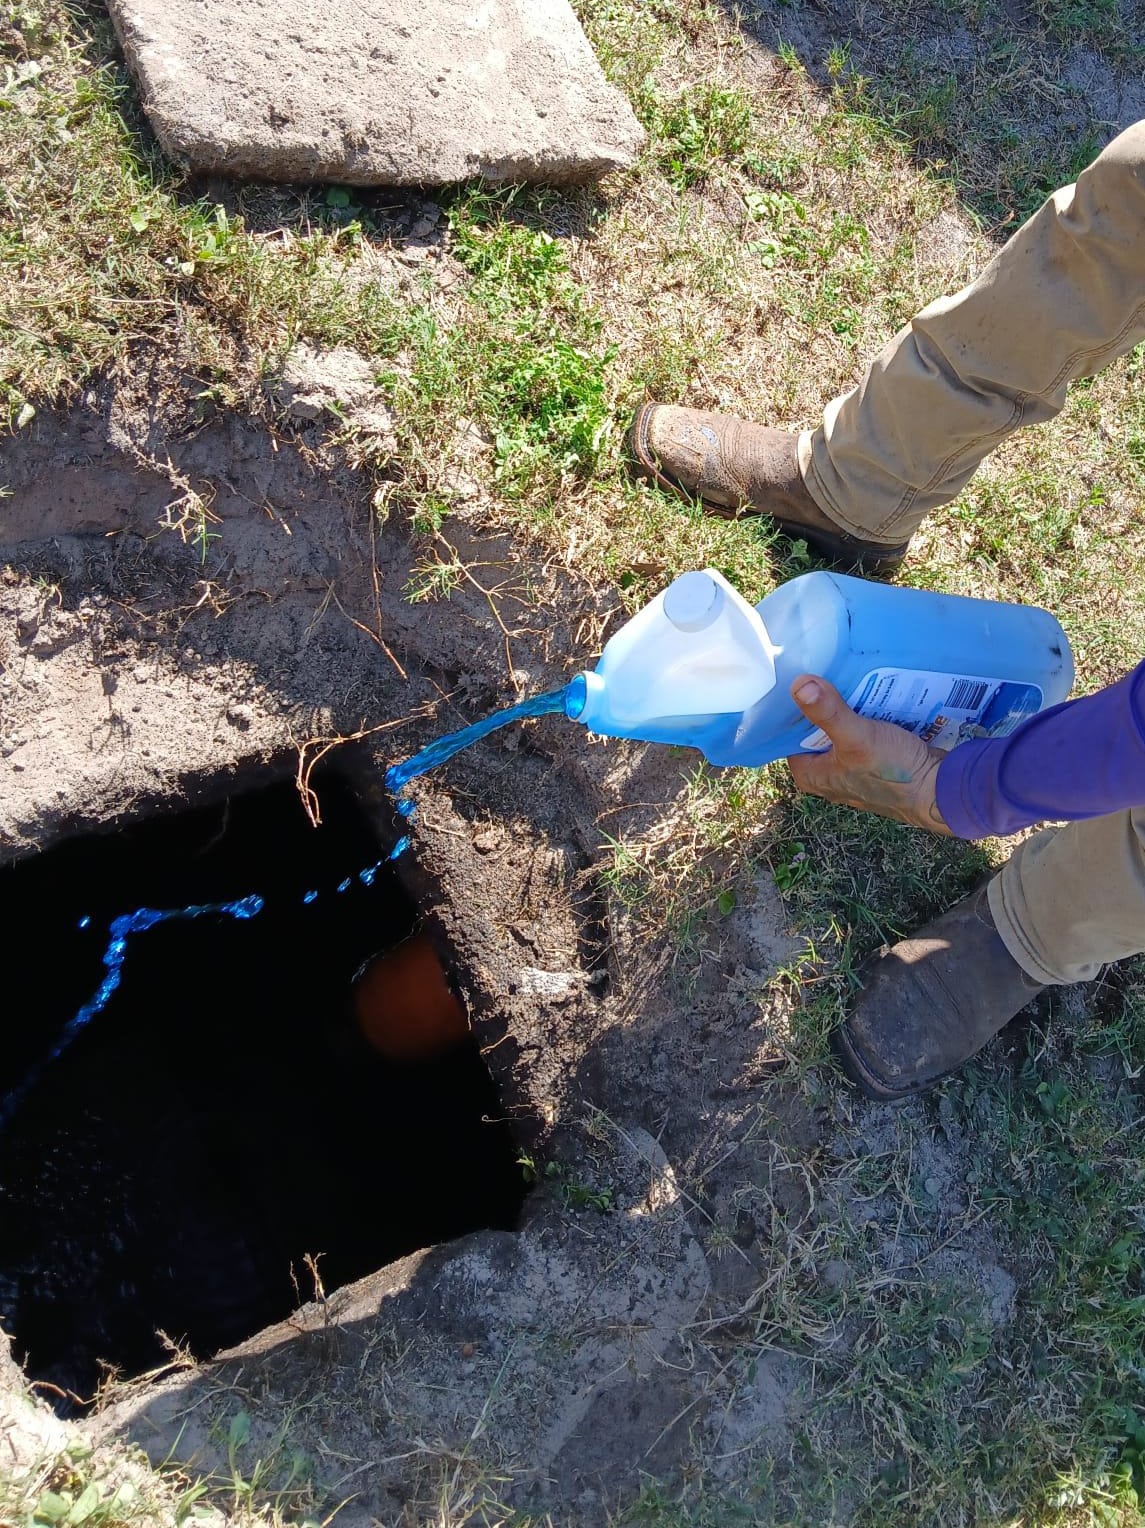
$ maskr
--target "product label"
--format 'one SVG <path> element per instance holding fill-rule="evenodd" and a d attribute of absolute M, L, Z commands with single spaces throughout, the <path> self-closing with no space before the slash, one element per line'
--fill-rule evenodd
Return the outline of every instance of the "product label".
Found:
<path fill-rule="evenodd" d="M 968 739 L 1003 736 L 1041 709 L 1043 696 L 1039 686 L 979 676 L 968 676 L 913 669 L 879 668 L 865 675 L 848 699 L 852 709 L 872 719 L 894 723 L 918 735 L 925 743 L 947 750 Z M 802 749 L 819 752 L 831 746 L 828 737 L 819 729 L 801 742 Z"/>

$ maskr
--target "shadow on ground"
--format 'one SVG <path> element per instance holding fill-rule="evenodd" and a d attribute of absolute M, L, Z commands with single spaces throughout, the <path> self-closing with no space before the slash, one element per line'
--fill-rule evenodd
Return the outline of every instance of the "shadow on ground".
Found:
<path fill-rule="evenodd" d="M 1004 235 L 1033 211 L 1053 188 L 1071 181 L 1113 135 L 1145 115 L 1142 57 L 1145 52 L 1145 10 L 1134 0 L 1043 0 L 1039 5 L 1020 0 L 957 0 L 953 3 L 918 5 L 902 0 L 755 0 L 727 8 L 747 36 L 768 53 L 798 61 L 825 92 L 837 92 L 847 108 L 874 118 L 909 145 L 916 162 L 952 181 L 965 205 L 991 234 Z"/>

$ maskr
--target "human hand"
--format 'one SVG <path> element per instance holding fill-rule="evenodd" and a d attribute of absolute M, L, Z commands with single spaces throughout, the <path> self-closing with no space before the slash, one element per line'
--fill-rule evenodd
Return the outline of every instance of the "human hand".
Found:
<path fill-rule="evenodd" d="M 828 800 L 916 825 L 938 834 L 951 834 L 936 804 L 935 778 L 944 754 L 901 727 L 863 717 L 852 711 L 832 684 L 817 676 L 802 675 L 790 686 L 793 698 L 805 716 L 826 734 L 833 746 L 827 752 L 789 756 L 788 763 L 798 789 Z"/>

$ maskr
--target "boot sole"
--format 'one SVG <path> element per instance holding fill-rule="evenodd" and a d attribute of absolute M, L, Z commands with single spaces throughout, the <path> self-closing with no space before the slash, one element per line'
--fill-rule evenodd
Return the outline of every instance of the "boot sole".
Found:
<path fill-rule="evenodd" d="M 836 534 L 790 520 L 749 504 L 741 509 L 730 508 L 691 492 L 680 482 L 664 472 L 653 456 L 648 444 L 648 434 L 652 413 L 660 405 L 650 403 L 640 406 L 628 434 L 628 449 L 641 472 L 663 490 L 689 503 L 699 502 L 707 513 L 731 520 L 757 516 L 769 518 L 788 538 L 804 540 L 814 550 L 830 562 L 866 573 L 886 573 L 898 568 L 905 556 L 910 543 L 892 546 L 863 542 L 843 532 Z"/>

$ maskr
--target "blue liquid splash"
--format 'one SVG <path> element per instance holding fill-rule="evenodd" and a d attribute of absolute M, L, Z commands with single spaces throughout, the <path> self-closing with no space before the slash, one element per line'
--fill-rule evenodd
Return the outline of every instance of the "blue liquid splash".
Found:
<path fill-rule="evenodd" d="M 110 925 L 110 939 L 102 959 L 106 973 L 92 999 L 81 1007 L 65 1027 L 52 1049 L 0 1103 L 0 1129 L 5 1126 L 37 1082 L 46 1068 L 59 1057 L 107 1004 L 120 984 L 130 936 L 166 922 L 178 919 L 193 919 L 212 914 L 228 916 L 241 920 L 248 920 L 258 915 L 265 905 L 262 896 L 252 895 L 227 903 L 194 904 L 180 909 L 143 909 L 115 918 Z M 90 919 L 85 917 L 80 926 L 89 925 Z"/>
<path fill-rule="evenodd" d="M 397 813 L 408 820 L 413 817 L 417 806 L 403 792 L 413 780 L 440 766 L 461 751 L 499 729 L 516 721 L 557 713 L 567 714 L 570 696 L 575 694 L 576 680 L 560 689 L 529 698 L 469 726 L 443 736 L 409 759 L 388 769 L 385 778 L 386 789 L 396 798 Z M 404 835 L 395 845 L 388 858 L 395 859 L 409 847 L 410 838 Z"/>

